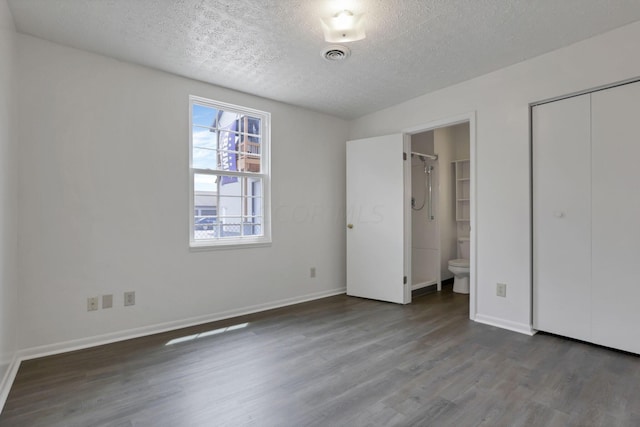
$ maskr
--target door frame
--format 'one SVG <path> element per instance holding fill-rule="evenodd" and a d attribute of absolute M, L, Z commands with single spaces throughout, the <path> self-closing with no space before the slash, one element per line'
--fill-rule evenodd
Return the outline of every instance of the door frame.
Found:
<path fill-rule="evenodd" d="M 408 128 L 403 129 L 402 132 L 409 136 L 420 133 L 469 122 L 470 156 L 470 230 L 470 272 L 469 283 L 470 287 L 469 302 L 469 319 L 475 320 L 477 309 L 477 256 L 476 251 L 477 247 L 476 210 L 476 179 L 477 175 L 476 158 L 476 112 L 474 111 L 468 113 L 437 120 Z M 411 227 L 405 227 L 405 247 L 405 252 L 407 255 L 409 266 L 408 271 L 411 272 Z M 405 199 L 408 193 L 410 201 L 411 183 L 411 173 L 405 181 Z M 411 298 L 409 293 L 408 301 L 410 302 Z"/>

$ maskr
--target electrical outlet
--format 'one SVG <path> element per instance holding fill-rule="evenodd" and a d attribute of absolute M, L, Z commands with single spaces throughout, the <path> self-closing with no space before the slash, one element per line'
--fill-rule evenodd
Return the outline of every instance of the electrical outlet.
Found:
<path fill-rule="evenodd" d="M 496 295 L 500 297 L 506 297 L 507 285 L 504 283 L 497 283 L 496 288 Z"/>
<path fill-rule="evenodd" d="M 103 295 L 102 298 L 102 308 L 104 309 L 113 307 L 113 295 L 111 294 L 107 295 Z"/>
<path fill-rule="evenodd" d="M 316 269 L 315 267 L 311 267 L 310 270 L 310 276 L 311 278 L 315 278 L 316 276 Z"/>
<path fill-rule="evenodd" d="M 100 297 L 89 297 L 87 300 L 87 311 L 94 311 L 98 310 L 99 298 Z"/>
<path fill-rule="evenodd" d="M 129 291 L 131 292 L 125 292 L 124 295 L 124 306 L 131 306 L 135 305 L 135 292 L 133 291 Z"/>

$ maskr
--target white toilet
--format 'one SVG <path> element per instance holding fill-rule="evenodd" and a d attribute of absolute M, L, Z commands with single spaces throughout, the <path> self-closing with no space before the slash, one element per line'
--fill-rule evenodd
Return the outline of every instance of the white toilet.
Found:
<path fill-rule="evenodd" d="M 461 258 L 450 260 L 448 263 L 448 270 L 454 274 L 454 281 L 453 292 L 464 294 L 469 294 L 469 281 L 470 269 L 469 265 L 470 251 L 470 243 L 469 238 L 463 238 L 458 238 L 458 254 Z"/>

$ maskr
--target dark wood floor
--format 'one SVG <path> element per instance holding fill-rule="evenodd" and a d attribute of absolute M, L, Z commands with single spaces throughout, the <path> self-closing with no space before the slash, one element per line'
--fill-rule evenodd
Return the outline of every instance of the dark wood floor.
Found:
<path fill-rule="evenodd" d="M 640 426 L 640 362 L 639 357 L 545 334 L 530 337 L 468 321 L 468 297 L 447 290 L 419 297 L 408 307 L 343 296 L 338 296 L 264 313 L 50 357 L 23 362 L 0 419 L 0 426 L 393 426 Z M 247 326 L 166 346 L 170 340 L 247 322 Z"/>

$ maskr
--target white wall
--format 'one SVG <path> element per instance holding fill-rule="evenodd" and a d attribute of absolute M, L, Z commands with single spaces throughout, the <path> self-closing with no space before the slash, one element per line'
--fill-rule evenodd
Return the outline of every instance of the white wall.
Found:
<path fill-rule="evenodd" d="M 397 132 L 412 127 L 474 111 L 477 119 L 477 182 L 477 311 L 479 320 L 527 332 L 531 321 L 531 279 L 530 196 L 529 103 L 622 80 L 640 76 L 640 57 L 637 53 L 637 42 L 640 38 L 640 21 L 573 45 L 460 84 L 431 93 L 353 121 L 350 127 L 350 138 L 354 139 Z M 496 282 L 507 283 L 507 298 L 500 298 L 495 295 Z"/>
<path fill-rule="evenodd" d="M 237 312 L 243 309 L 343 291 L 345 284 L 345 146 L 348 130 L 347 122 L 324 115 L 61 46 L 27 36 L 18 35 L 20 174 L 20 347 L 26 348 L 120 332 L 152 325 Z M 269 248 L 190 252 L 188 248 L 188 94 L 267 111 L 272 113 L 272 174 L 273 244 Z M 114 293 L 114 309 L 86 312 L 86 297 Z M 136 306 L 123 308 L 122 292 L 136 290 Z M 309 279 L 309 267 L 317 267 L 317 278 Z"/>
<path fill-rule="evenodd" d="M 449 127 L 452 133 L 452 138 L 454 142 L 455 150 L 455 160 L 465 160 L 470 158 L 470 142 L 469 133 L 470 135 L 469 123 L 464 123 Z"/>
<path fill-rule="evenodd" d="M 440 258 L 441 280 L 453 278 L 453 274 L 448 269 L 448 264 L 449 260 L 457 258 L 457 246 L 456 242 L 457 236 L 457 224 L 455 218 L 455 184 L 454 171 L 452 163 L 455 159 L 456 145 L 452 137 L 451 127 L 438 128 L 434 130 L 434 148 L 435 152 L 438 156 L 439 195 L 438 212 L 439 236 L 440 244 Z"/>
<path fill-rule="evenodd" d="M 17 143 L 13 130 L 14 104 L 13 87 L 15 78 L 14 71 L 15 32 L 12 17 L 5 0 L 0 0 L 0 381 L 4 377 L 6 370 L 16 351 L 17 303 L 17 217 L 18 200 L 17 195 Z"/>

